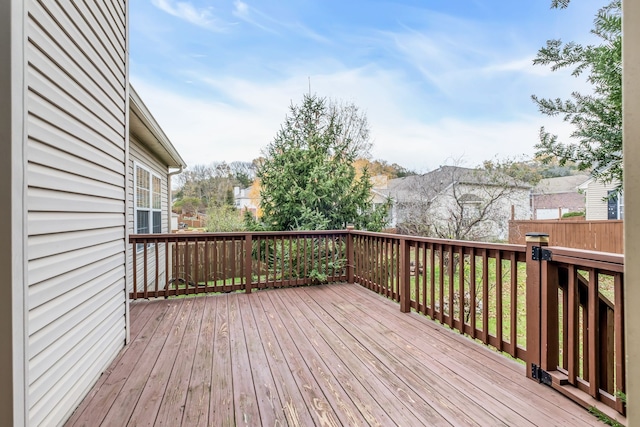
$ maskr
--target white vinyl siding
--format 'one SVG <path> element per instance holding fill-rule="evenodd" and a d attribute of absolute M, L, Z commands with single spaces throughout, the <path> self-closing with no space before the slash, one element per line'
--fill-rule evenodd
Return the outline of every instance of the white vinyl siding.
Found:
<path fill-rule="evenodd" d="M 168 172 L 168 167 L 164 164 L 133 136 L 130 136 L 130 158 L 128 172 L 127 196 L 131 201 L 127 218 L 127 225 L 131 233 L 136 233 L 138 229 L 138 223 L 137 216 L 140 211 L 137 205 L 140 197 L 144 192 L 138 193 L 137 183 L 138 175 L 136 171 L 140 168 L 146 171 L 151 178 L 149 184 L 148 205 L 143 203 L 146 212 L 146 206 L 150 206 L 151 217 L 149 220 L 150 232 L 159 233 L 169 233 Z M 133 290 L 132 284 L 133 278 L 133 250 L 142 250 L 142 244 L 140 248 L 131 248 L 127 262 L 127 273 L 129 277 L 129 291 Z M 159 279 L 164 280 L 165 272 L 165 250 L 163 244 L 159 248 Z M 155 272 L 155 264 L 151 261 L 156 252 L 149 246 L 149 259 L 148 272 Z M 137 278 L 143 277 L 143 258 L 138 251 Z M 152 286 L 155 279 L 152 274 L 148 274 L 148 282 Z M 154 190 L 154 180 L 156 188 Z M 163 282 L 161 288 L 165 286 Z"/>
<path fill-rule="evenodd" d="M 609 191 L 614 190 L 617 184 L 615 183 L 609 183 L 605 184 L 599 181 L 594 180 L 589 182 L 585 193 L 586 215 L 586 220 L 607 220 L 608 218 L 607 196 Z"/>
<path fill-rule="evenodd" d="M 559 219 L 564 214 L 569 212 L 569 208 L 547 208 L 545 209 L 536 209 L 535 219 L 539 220 L 552 219 Z"/>
<path fill-rule="evenodd" d="M 28 260 L 27 289 L 28 329 L 28 425 L 59 425 L 68 417 L 124 344 L 126 332 L 125 309 L 126 269 L 125 249 L 126 145 L 127 90 L 126 71 L 126 3 L 122 0 L 107 0 L 100 2 L 46 2 L 27 0 L 25 8 L 25 58 L 27 151 Z"/>

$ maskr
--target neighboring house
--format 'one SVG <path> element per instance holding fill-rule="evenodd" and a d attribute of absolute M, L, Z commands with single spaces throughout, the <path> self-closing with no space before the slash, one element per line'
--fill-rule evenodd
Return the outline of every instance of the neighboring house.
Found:
<path fill-rule="evenodd" d="M 585 182 L 578 187 L 585 195 L 586 207 L 586 220 L 620 220 L 624 219 L 624 193 L 619 193 L 616 189 L 618 182 L 616 181 L 604 183 L 591 177 Z"/>
<path fill-rule="evenodd" d="M 250 211 L 255 216 L 258 208 L 259 207 L 255 205 L 254 200 L 250 195 L 252 187 L 242 189 L 239 187 L 234 187 L 234 192 L 235 208 L 241 211 Z"/>
<path fill-rule="evenodd" d="M 533 215 L 533 219 L 543 220 L 546 219 L 560 219 L 565 213 L 574 212 L 585 212 L 585 197 L 583 193 L 579 191 L 579 186 L 584 183 L 589 179 L 589 175 L 570 175 L 568 176 L 558 177 L 542 179 L 532 190 L 531 203 Z"/>
<path fill-rule="evenodd" d="M 126 1 L 90 2 L 27 2 L 12 0 L 0 3 L 0 94 L 1 184 L 3 188 L 2 269 L 7 279 L 0 305 L 0 425 L 61 425 L 122 348 L 128 337 L 128 281 L 127 262 L 132 252 L 126 236 L 133 231 L 168 231 L 168 167 L 184 165 L 128 84 L 128 9 Z"/>
<path fill-rule="evenodd" d="M 255 182 L 253 185 L 247 188 L 242 189 L 239 187 L 234 187 L 234 193 L 235 207 L 241 212 L 248 211 L 252 213 L 254 217 L 258 216 L 260 209 L 260 198 L 259 193 L 260 191 L 258 186 Z"/>
<path fill-rule="evenodd" d="M 531 187 L 502 174 L 476 169 L 471 169 L 454 166 L 444 166 L 425 174 L 388 180 L 385 184 L 372 189 L 374 200 L 382 200 L 391 199 L 392 203 L 389 226 L 398 228 L 400 232 L 438 237 L 493 240 L 504 240 L 508 232 L 508 221 L 513 213 L 516 219 L 530 219 L 529 193 Z"/>

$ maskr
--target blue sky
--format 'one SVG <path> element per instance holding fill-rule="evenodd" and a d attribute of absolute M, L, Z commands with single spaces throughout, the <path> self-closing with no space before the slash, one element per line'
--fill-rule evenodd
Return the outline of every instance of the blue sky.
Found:
<path fill-rule="evenodd" d="M 130 80 L 175 146 L 189 164 L 255 159 L 277 133 L 291 103 L 298 103 L 309 88 L 317 95 L 356 104 L 368 115 L 373 143 L 372 156 L 425 172 L 457 158 L 470 167 L 495 157 L 531 156 L 541 124 L 565 137 L 571 130 L 563 121 L 541 116 L 530 99 L 531 94 L 552 97 L 567 97 L 573 90 L 588 91 L 588 85 L 566 72 L 554 72 L 531 63 L 538 49 L 551 37 L 588 43 L 595 41 L 589 32 L 595 14 L 605 1 L 575 0 L 567 10 L 550 10 L 550 0 L 435 0 L 409 1 L 345 0 L 213 1 L 137 0 L 130 3 Z"/>

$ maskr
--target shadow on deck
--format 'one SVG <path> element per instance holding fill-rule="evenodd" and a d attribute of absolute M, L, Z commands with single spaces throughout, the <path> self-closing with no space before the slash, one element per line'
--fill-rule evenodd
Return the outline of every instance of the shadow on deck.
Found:
<path fill-rule="evenodd" d="M 581 407 L 551 389 L 525 378 L 523 366 L 420 315 L 399 313 L 397 304 L 355 284 L 335 284 L 201 297 L 135 302 L 131 304 L 131 340 L 103 375 L 69 420 L 66 425 L 168 425 L 172 426 L 275 425 L 396 425 L 567 426 L 604 425 Z"/>

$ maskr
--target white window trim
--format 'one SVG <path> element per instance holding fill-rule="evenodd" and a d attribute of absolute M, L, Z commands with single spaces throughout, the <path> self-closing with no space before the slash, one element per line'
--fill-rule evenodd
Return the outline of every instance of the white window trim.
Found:
<path fill-rule="evenodd" d="M 149 234 L 153 234 L 154 225 L 153 220 L 153 212 L 161 212 L 160 226 L 162 231 L 162 189 L 160 192 L 161 201 L 160 208 L 153 208 L 153 179 L 154 177 L 160 180 L 162 186 L 162 177 L 155 173 L 148 166 L 134 161 L 133 168 L 133 208 L 134 230 L 134 234 L 138 234 L 138 210 L 148 211 L 149 219 Z M 138 169 L 141 169 L 149 173 L 149 208 L 139 208 L 137 201 L 137 181 Z"/>

